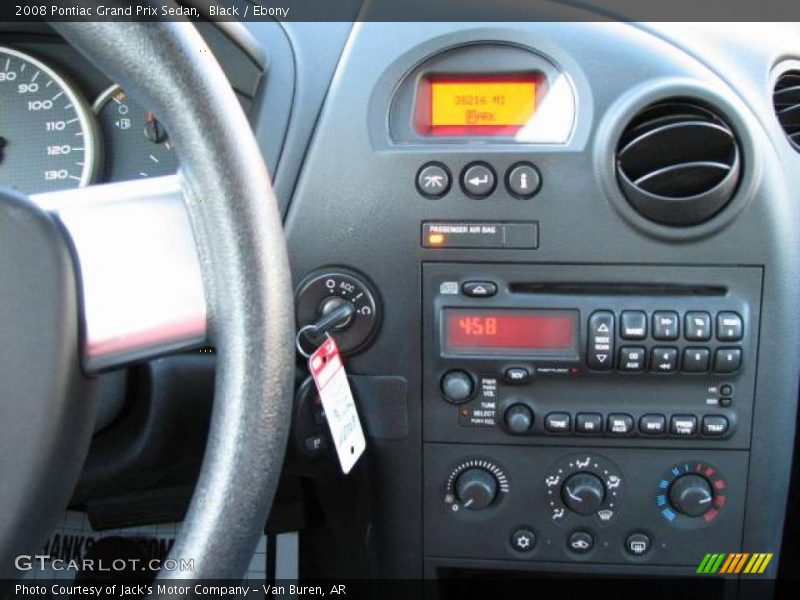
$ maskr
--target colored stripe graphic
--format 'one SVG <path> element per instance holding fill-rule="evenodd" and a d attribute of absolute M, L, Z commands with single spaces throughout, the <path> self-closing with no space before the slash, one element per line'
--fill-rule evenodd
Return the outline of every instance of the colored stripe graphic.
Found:
<path fill-rule="evenodd" d="M 774 553 L 707 553 L 697 568 L 696 572 L 703 574 L 763 574 L 771 560 Z"/>

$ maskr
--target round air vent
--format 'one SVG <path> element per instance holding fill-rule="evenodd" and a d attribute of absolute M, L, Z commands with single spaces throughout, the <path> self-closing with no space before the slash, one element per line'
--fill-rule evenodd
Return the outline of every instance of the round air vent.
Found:
<path fill-rule="evenodd" d="M 776 82 L 773 93 L 773 103 L 776 115 L 780 124 L 787 135 L 795 150 L 800 151 L 800 70 L 792 70 L 782 74 Z"/>
<path fill-rule="evenodd" d="M 621 188 L 629 203 L 643 216 L 658 223 L 673 226 L 688 226 L 702 223 L 720 211 L 732 198 L 740 178 L 740 159 L 738 146 L 732 130 L 724 120 L 708 108 L 686 101 L 676 100 L 655 104 L 643 110 L 630 122 L 621 137 L 617 151 L 617 174 Z"/>

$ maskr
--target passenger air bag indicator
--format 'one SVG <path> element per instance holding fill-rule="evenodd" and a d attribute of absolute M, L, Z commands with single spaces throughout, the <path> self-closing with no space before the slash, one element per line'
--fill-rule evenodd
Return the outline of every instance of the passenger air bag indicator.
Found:
<path fill-rule="evenodd" d="M 516 222 L 512 223 L 496 222 L 449 222 L 429 222 L 423 223 L 422 234 L 422 246 L 426 248 L 480 248 L 503 249 L 536 249 L 538 245 L 538 222 Z"/>

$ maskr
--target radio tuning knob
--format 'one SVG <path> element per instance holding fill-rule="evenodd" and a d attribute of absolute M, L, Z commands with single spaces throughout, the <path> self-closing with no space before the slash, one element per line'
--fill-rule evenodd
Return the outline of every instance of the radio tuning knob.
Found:
<path fill-rule="evenodd" d="M 498 483 L 496 477 L 487 470 L 479 467 L 473 467 L 462 472 L 456 479 L 454 489 L 458 501 L 466 508 L 473 510 L 481 510 L 486 508 L 492 504 L 497 497 L 498 489 Z"/>
<path fill-rule="evenodd" d="M 442 391 L 447 401 L 457 405 L 465 402 L 472 396 L 474 389 L 474 385 L 472 377 L 464 371 L 460 370 L 451 370 L 445 374 L 442 379 L 441 386 Z"/>
<path fill-rule="evenodd" d="M 567 478 L 562 487 L 562 498 L 565 504 L 573 511 L 581 515 L 589 515 L 594 513 L 602 506 L 606 492 L 604 483 L 599 477 L 591 473 L 585 472 L 579 472 Z"/>
<path fill-rule="evenodd" d="M 696 474 L 687 474 L 679 477 L 672 483 L 669 493 L 670 502 L 677 511 L 689 517 L 700 517 L 711 508 L 714 495 L 711 486 L 706 478 Z"/>
<path fill-rule="evenodd" d="M 504 417 L 505 423 L 510 432 L 517 434 L 523 434 L 528 432 L 532 427 L 534 420 L 534 415 L 530 408 L 523 404 L 519 403 L 511 406 L 506 410 Z"/>

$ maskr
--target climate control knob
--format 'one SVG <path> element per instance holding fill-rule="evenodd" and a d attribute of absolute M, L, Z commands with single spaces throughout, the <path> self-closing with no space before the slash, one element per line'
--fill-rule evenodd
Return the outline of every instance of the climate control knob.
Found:
<path fill-rule="evenodd" d="M 498 482 L 495 476 L 484 468 L 474 467 L 466 470 L 459 474 L 455 482 L 454 490 L 459 503 L 465 508 L 472 510 L 482 510 L 491 505 L 496 499 L 498 491 Z"/>
<path fill-rule="evenodd" d="M 699 517 L 705 514 L 713 505 L 714 494 L 711 485 L 705 477 L 695 474 L 687 474 L 677 478 L 672 484 L 669 491 L 670 504 L 680 513 L 690 517 Z"/>
<path fill-rule="evenodd" d="M 561 490 L 563 503 L 571 510 L 581 515 L 590 515 L 596 512 L 603 504 L 607 490 L 603 482 L 598 476 L 588 472 L 580 472 L 572 475 L 565 480 Z"/>

